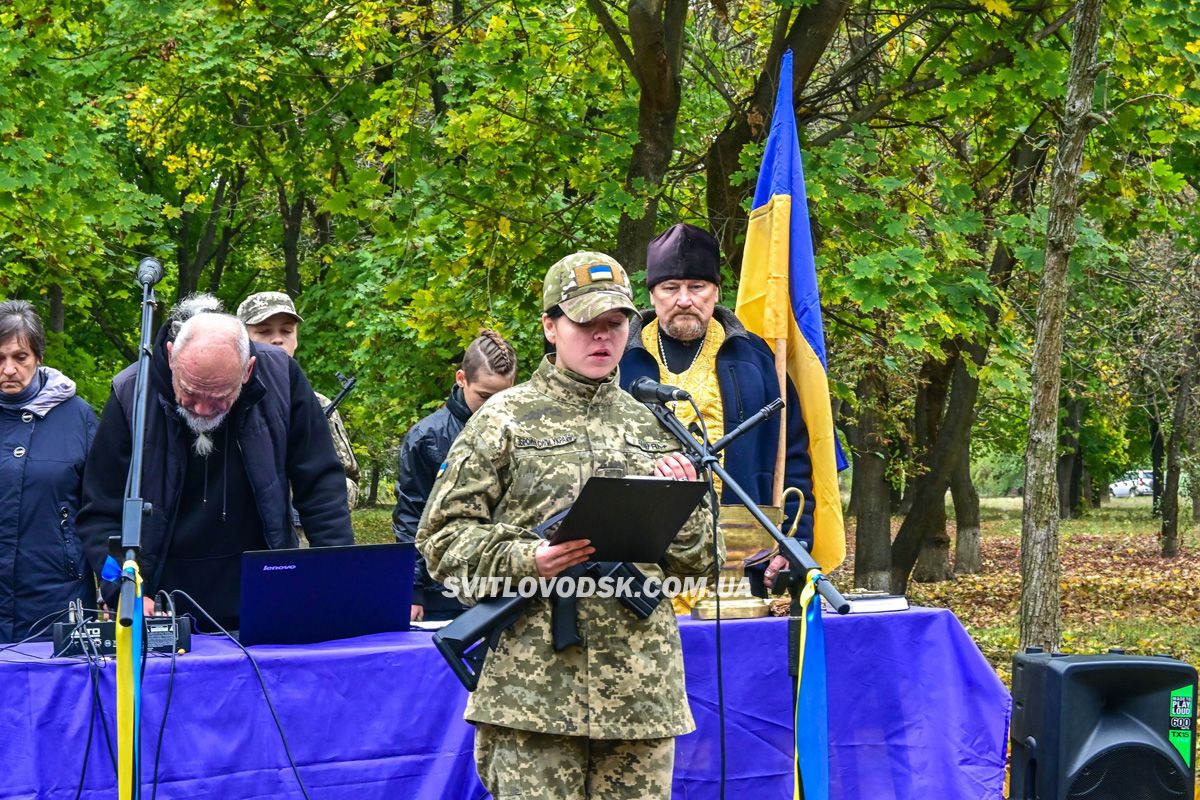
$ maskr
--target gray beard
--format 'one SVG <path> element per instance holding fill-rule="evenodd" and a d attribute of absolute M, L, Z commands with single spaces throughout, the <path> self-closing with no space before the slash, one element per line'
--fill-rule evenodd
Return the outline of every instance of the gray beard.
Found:
<path fill-rule="evenodd" d="M 216 416 L 207 418 L 198 416 L 177 405 L 177 413 L 185 422 L 187 426 L 196 437 L 193 442 L 192 449 L 197 456 L 206 457 L 212 452 L 214 444 L 211 438 L 208 434 L 219 426 L 227 416 L 228 412 L 224 412 Z"/>
<path fill-rule="evenodd" d="M 678 341 L 686 343 L 695 341 L 705 336 L 707 328 L 697 317 L 692 316 L 676 317 L 670 323 L 660 323 L 667 334 Z"/>
<path fill-rule="evenodd" d="M 206 457 L 210 455 L 214 446 L 212 439 L 207 433 L 199 433 L 194 440 L 192 447 L 194 454 L 200 457 Z"/>

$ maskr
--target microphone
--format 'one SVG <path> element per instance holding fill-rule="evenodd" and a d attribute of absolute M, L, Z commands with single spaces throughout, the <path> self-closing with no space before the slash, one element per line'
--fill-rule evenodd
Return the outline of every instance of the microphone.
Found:
<path fill-rule="evenodd" d="M 156 284 L 162 279 L 164 271 L 160 261 L 151 257 L 147 257 L 140 261 L 137 268 L 137 280 L 140 284 L 152 286 Z"/>
<path fill-rule="evenodd" d="M 627 391 L 636 399 L 644 403 L 664 403 L 674 401 L 691 400 L 691 395 L 684 390 L 670 385 L 661 384 L 646 377 L 641 377 L 634 379 Z"/>

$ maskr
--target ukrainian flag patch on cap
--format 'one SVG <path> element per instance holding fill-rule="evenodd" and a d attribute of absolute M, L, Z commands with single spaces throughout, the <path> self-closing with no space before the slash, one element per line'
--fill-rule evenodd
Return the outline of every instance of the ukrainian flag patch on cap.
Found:
<path fill-rule="evenodd" d="M 588 267 L 588 274 L 591 281 L 610 281 L 614 280 L 614 276 L 612 267 L 606 264 L 599 264 Z"/>

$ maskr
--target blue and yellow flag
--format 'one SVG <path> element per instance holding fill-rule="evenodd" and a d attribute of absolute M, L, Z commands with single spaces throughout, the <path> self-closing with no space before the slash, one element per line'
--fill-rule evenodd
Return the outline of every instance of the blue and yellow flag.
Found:
<path fill-rule="evenodd" d="M 846 544 L 837 474 L 847 466 L 834 430 L 828 385 L 823 327 L 803 173 L 792 100 L 792 56 L 789 50 L 782 59 L 777 98 L 749 221 L 735 312 L 744 325 L 774 348 L 777 340 L 786 340 L 786 370 L 798 393 L 801 409 L 787 409 L 788 414 L 800 413 L 807 427 L 815 504 L 813 557 L 827 573 L 844 561 Z"/>

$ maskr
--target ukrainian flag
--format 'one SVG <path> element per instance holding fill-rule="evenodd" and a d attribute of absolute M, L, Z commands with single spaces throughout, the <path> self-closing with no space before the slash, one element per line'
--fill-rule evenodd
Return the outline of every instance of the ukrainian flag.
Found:
<path fill-rule="evenodd" d="M 790 50 L 783 55 L 777 98 L 749 221 L 735 312 L 744 325 L 774 348 L 777 340 L 786 340 L 786 368 L 799 396 L 801 409 L 787 409 L 788 414 L 800 413 L 808 431 L 815 505 L 813 557 L 827 573 L 844 562 L 846 545 L 837 474 L 848 465 L 835 435 L 829 394 L 824 336 L 803 173 L 792 100 L 792 55 Z"/>
<path fill-rule="evenodd" d="M 826 572 L 836 568 L 845 559 L 845 537 L 837 475 L 846 464 L 835 435 L 829 396 L 823 327 L 801 159 L 792 100 L 792 52 L 783 54 L 776 103 L 748 226 L 736 312 L 747 328 L 764 338 L 774 349 L 781 340 L 786 342 L 786 371 L 798 393 L 801 409 L 787 408 L 787 414 L 800 413 L 808 430 L 814 500 L 814 558 Z M 805 579 L 801 597 L 800 650 L 795 713 L 796 763 L 794 798 L 808 800 L 829 799 L 828 708 L 824 637 L 816 585 L 825 578 L 815 569 Z"/>

